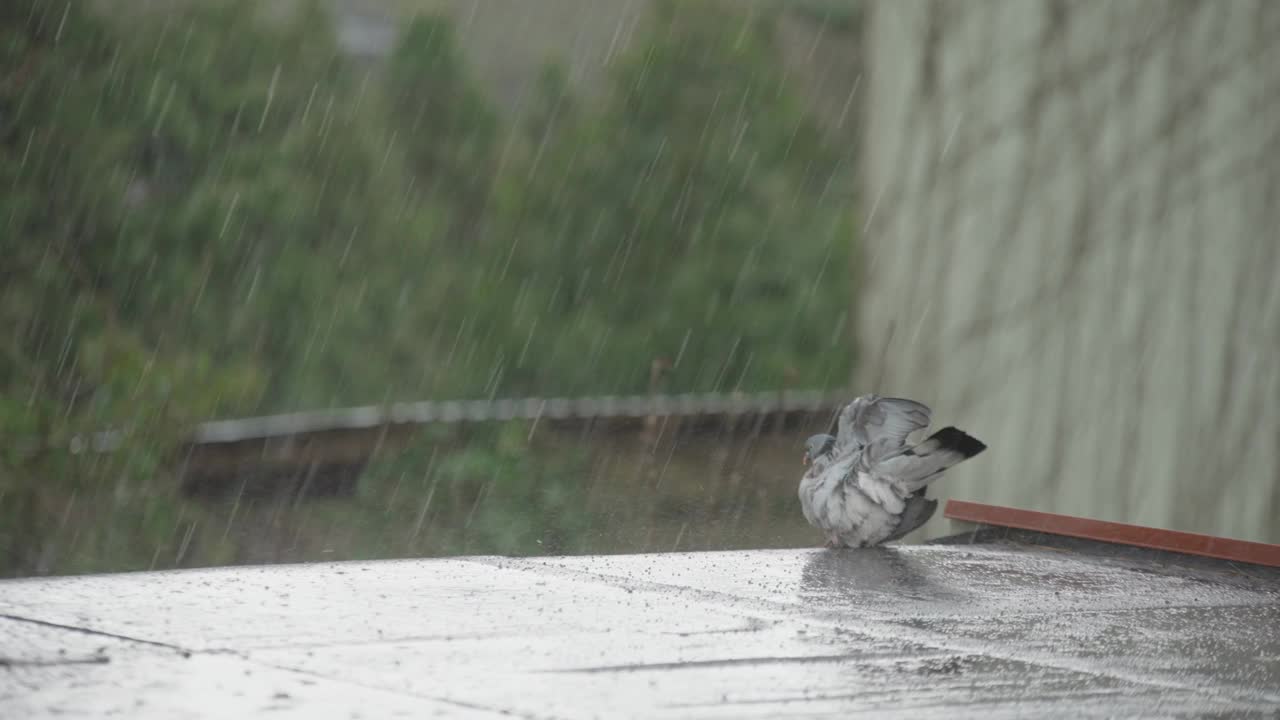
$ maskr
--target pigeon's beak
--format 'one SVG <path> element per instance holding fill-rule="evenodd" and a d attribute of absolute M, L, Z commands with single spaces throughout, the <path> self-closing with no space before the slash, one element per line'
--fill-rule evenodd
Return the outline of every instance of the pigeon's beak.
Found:
<path fill-rule="evenodd" d="M 810 462 L 809 457 L 806 452 L 804 456 L 802 461 L 803 465 L 808 466 L 809 462 Z"/>

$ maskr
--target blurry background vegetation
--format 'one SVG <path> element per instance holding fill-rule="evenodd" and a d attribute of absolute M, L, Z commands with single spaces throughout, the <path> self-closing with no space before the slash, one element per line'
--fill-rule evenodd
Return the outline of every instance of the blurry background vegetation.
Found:
<path fill-rule="evenodd" d="M 790 445 L 751 462 L 775 481 L 756 484 L 724 457 L 677 461 L 655 481 L 636 446 L 597 447 L 553 435 L 538 443 L 519 425 L 479 429 L 464 437 L 433 437 L 368 469 L 353 500 L 298 503 L 192 501 L 181 496 L 166 463 L 196 421 L 399 400 L 646 392 L 653 358 L 675 359 L 665 391 L 843 387 L 851 372 L 849 269 L 855 232 L 847 98 L 802 98 L 787 53 L 817 65 L 816 46 L 793 38 L 852 33 L 856 12 L 833 13 L 821 3 L 654 2 L 592 88 L 575 87 L 559 58 L 548 56 L 519 112 L 509 111 L 476 81 L 449 14 L 409 15 L 385 58 L 373 63 L 343 55 L 327 8 L 301 2 L 282 15 L 252 2 L 184 3 L 179 10 L 15 0 L 0 6 L 0 547 L 0 573 L 8 575 L 138 569 L 251 561 L 473 553 L 529 553 L 751 546 L 811 542 L 792 503 L 797 456 Z M 124 445 L 112 453 L 72 452 L 78 433 L 122 429 Z"/>

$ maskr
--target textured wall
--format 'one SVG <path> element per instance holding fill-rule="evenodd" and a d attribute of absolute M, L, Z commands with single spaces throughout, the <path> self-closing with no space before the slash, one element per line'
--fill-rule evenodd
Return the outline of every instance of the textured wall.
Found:
<path fill-rule="evenodd" d="M 1280 2 L 1057 1 L 957 2 L 886 0 L 868 8 L 862 195 L 867 225 L 856 273 L 860 287 L 861 388 L 916 397 L 934 405 L 938 423 L 957 422 L 989 442 L 992 450 L 937 486 L 947 496 L 1280 543 Z"/>

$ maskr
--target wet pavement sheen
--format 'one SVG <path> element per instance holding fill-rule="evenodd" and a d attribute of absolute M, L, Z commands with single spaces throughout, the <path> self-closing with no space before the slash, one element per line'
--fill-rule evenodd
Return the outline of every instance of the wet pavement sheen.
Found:
<path fill-rule="evenodd" d="M 488 717 L 951 717 L 1280 717 L 1280 573 L 1251 566 L 1189 566 L 1004 543 L 908 546 L 846 551 L 802 550 L 541 558 L 478 558 L 273 566 L 0 581 L 0 718 L 93 717 Z"/>

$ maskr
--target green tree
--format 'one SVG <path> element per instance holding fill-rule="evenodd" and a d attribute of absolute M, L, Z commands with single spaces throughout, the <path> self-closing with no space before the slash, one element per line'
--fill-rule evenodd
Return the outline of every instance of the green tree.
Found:
<path fill-rule="evenodd" d="M 30 572 L 69 566 L 56 556 L 60 546 L 77 545 L 89 556 L 150 557 L 154 540 L 174 530 L 169 500 L 147 492 L 166 452 L 186 424 L 212 413 L 224 397 L 254 398 L 261 390 L 261 377 L 250 363 L 216 364 L 206 348 L 166 344 L 163 327 L 140 328 L 131 309 L 146 294 L 141 277 L 122 276 L 119 265 L 131 256 L 146 256 L 148 243 L 131 232 L 134 158 L 143 139 L 154 136 L 122 119 L 145 112 L 121 98 L 128 62 L 109 30 L 75 6 L 19 1 L 0 10 L 0 183 L 7 189 L 0 197 L 0 322 L 7 332 L 0 342 L 0 524 L 0 564 Z M 104 444 L 120 446 L 109 456 L 94 451 Z M 85 517 L 109 515 L 109 522 L 84 522 Z"/>
<path fill-rule="evenodd" d="M 467 304 L 485 310 L 474 331 L 495 337 L 507 388 L 568 391 L 643 391 L 654 355 L 677 361 L 671 387 L 698 390 L 777 387 L 788 382 L 830 385 L 846 375 L 849 359 L 844 309 L 848 303 L 847 267 L 852 230 L 846 198 L 830 191 L 846 170 L 786 86 L 773 36 L 774 17 L 744 16 L 716 3 L 658 3 L 649 28 L 612 70 L 612 91 L 597 112 L 581 112 L 563 101 L 564 87 L 548 74 L 530 135 L 545 138 L 533 151 L 524 172 L 502 180 L 504 258 Z M 504 283 L 515 291 L 493 292 Z"/>
<path fill-rule="evenodd" d="M 497 115 L 471 82 L 455 40 L 452 22 L 444 16 L 424 15 L 409 20 L 387 63 L 386 80 L 391 125 L 396 129 L 397 144 L 407 150 L 406 164 L 415 181 L 414 196 L 448 209 L 455 247 L 472 242 L 481 229 L 494 170 L 494 146 L 497 133 Z"/>
<path fill-rule="evenodd" d="M 249 1 L 203 6 L 162 18 L 142 17 L 127 35 L 76 5 L 26 1 L 5 6 L 0 35 L 0 137 L 1 226 L 0 321 L 13 330 L 0 345 L 0 434 L 9 439 L 0 458 L 0 510 L 6 517 L 0 536 L 10 567 L 48 568 L 53 545 L 68 545 L 67 517 L 125 543 L 153 546 L 179 529 L 179 518 L 200 510 L 179 503 L 158 469 L 194 421 L 267 409 L 364 402 L 415 382 L 426 350 L 421 331 L 433 304 L 410 302 L 430 256 L 435 224 L 431 208 L 403 197 L 404 171 L 388 150 L 388 132 L 362 99 L 364 88 L 339 58 L 326 16 L 312 3 L 283 25 L 259 22 Z M 153 551 L 79 537 L 73 544 L 82 558 L 114 552 L 125 566 L 149 559 Z M 71 452 L 96 432 L 110 430 L 115 453 Z M 109 521 L 96 524 L 74 513 L 89 513 L 111 507 Z"/>

